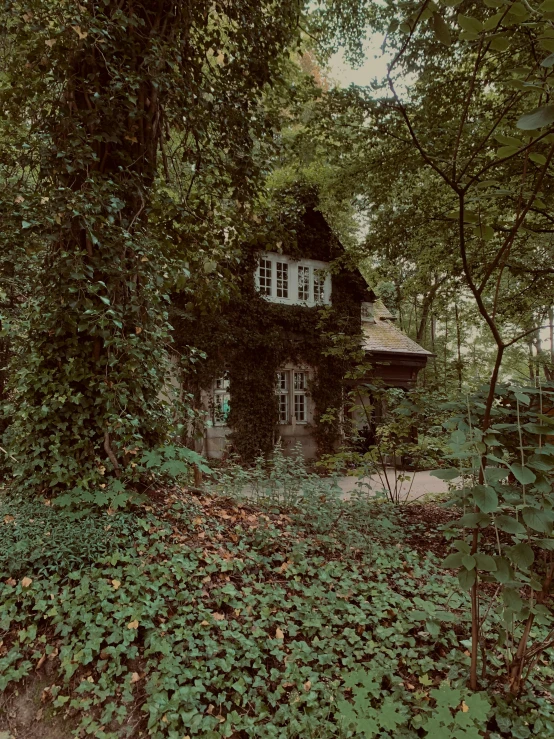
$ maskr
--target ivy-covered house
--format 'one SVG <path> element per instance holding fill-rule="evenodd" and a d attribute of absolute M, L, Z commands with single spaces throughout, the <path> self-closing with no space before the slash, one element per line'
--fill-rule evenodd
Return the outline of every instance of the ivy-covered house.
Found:
<path fill-rule="evenodd" d="M 364 381 L 378 377 L 390 386 L 412 388 L 430 353 L 403 334 L 382 302 L 377 299 L 320 212 L 309 206 L 299 217 L 294 229 L 294 238 L 279 249 L 271 240 L 249 244 L 236 275 L 236 294 L 218 313 L 184 318 L 177 309 L 174 321 L 177 344 L 197 346 L 205 356 L 188 388 L 205 420 L 197 430 L 197 446 L 207 457 L 220 458 L 232 449 L 246 461 L 252 461 L 258 453 L 268 453 L 279 439 L 286 451 L 299 443 L 307 460 L 334 450 L 343 439 L 349 414 L 348 394 L 356 384 L 364 394 Z M 370 362 L 371 367 L 364 377 L 354 369 Z"/>

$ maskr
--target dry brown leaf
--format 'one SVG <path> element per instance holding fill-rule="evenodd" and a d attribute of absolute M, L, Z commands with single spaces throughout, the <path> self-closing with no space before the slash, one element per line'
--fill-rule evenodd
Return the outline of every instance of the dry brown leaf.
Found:
<path fill-rule="evenodd" d="M 21 581 L 22 586 L 25 588 L 29 587 L 31 585 L 32 581 L 32 579 L 28 577 L 24 577 Z"/>
<path fill-rule="evenodd" d="M 51 661 L 58 655 L 59 651 L 57 647 L 53 649 L 53 650 L 48 656 L 48 660 Z"/>
<path fill-rule="evenodd" d="M 131 683 L 133 684 L 139 681 L 140 681 L 141 678 L 138 672 L 133 672 L 131 676 Z"/>
<path fill-rule="evenodd" d="M 136 326 L 135 328 L 135 332 L 138 336 L 142 331 L 142 327 L 138 326 Z"/>
<path fill-rule="evenodd" d="M 46 659 L 46 654 L 43 654 L 38 661 L 35 670 L 36 668 L 36 671 L 40 670 Z"/>
<path fill-rule="evenodd" d="M 139 625 L 138 619 L 137 621 L 136 619 L 127 624 L 127 628 L 131 630 L 135 630 L 138 629 Z"/>
<path fill-rule="evenodd" d="M 52 48 L 55 43 L 56 43 L 56 39 L 47 39 L 45 42 L 45 43 L 48 47 Z"/>
<path fill-rule="evenodd" d="M 5 582 L 10 586 L 15 586 L 17 583 L 15 579 L 11 578 L 10 578 Z"/>
<path fill-rule="evenodd" d="M 72 28 L 79 37 L 80 41 L 81 40 L 85 39 L 88 35 L 87 31 L 82 31 L 80 27 L 81 26 L 73 26 Z"/>
<path fill-rule="evenodd" d="M 225 620 L 225 615 L 220 613 L 213 613 L 213 616 L 214 620 L 218 621 L 222 621 Z"/>
<path fill-rule="evenodd" d="M 208 626 L 209 624 L 210 623 L 206 620 L 203 620 L 200 625 L 204 626 Z"/>
<path fill-rule="evenodd" d="M 117 591 L 121 585 L 121 583 L 119 580 L 115 579 L 114 579 L 112 580 L 111 581 L 112 587 L 114 591 Z"/>
<path fill-rule="evenodd" d="M 200 525 L 204 522 L 204 518 L 197 516 L 192 519 L 192 522 L 195 526 Z"/>
<path fill-rule="evenodd" d="M 305 691 L 308 692 L 311 688 L 311 681 L 309 680 L 305 682 L 303 686 Z"/>
<path fill-rule="evenodd" d="M 276 629 L 275 638 L 278 639 L 283 640 L 284 638 L 284 633 L 278 626 Z"/>
<path fill-rule="evenodd" d="M 461 710 L 465 713 L 469 712 L 469 706 L 464 702 L 466 701 L 462 701 Z"/>
<path fill-rule="evenodd" d="M 209 704 L 208 708 L 207 708 L 206 712 L 211 715 L 213 712 L 215 708 L 216 707 L 212 704 Z"/>
<path fill-rule="evenodd" d="M 7 514 L 7 515 L 4 516 L 4 523 L 12 523 L 15 519 L 16 518 L 12 515 Z"/>

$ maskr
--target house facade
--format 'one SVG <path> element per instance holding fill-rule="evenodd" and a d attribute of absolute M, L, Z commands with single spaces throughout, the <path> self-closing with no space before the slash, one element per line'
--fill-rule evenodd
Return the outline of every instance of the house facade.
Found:
<path fill-rule="evenodd" d="M 279 249 L 251 244 L 237 273 L 236 293 L 229 303 L 212 316 L 200 316 L 177 327 L 178 344 L 198 346 L 205 358 L 188 389 L 203 421 L 196 429 L 196 448 L 209 458 L 221 458 L 233 450 L 249 462 L 258 454 L 270 451 L 278 440 L 286 451 L 300 445 L 306 460 L 334 450 L 344 439 L 345 429 L 353 420 L 363 426 L 363 420 L 350 415 L 348 396 L 354 384 L 349 376 L 355 366 L 369 362 L 372 379 L 379 378 L 387 385 L 409 389 L 413 387 L 430 354 L 399 330 L 392 315 L 370 289 L 319 211 L 308 208 L 297 225 L 294 247 Z M 355 381 L 364 394 L 364 376 Z"/>

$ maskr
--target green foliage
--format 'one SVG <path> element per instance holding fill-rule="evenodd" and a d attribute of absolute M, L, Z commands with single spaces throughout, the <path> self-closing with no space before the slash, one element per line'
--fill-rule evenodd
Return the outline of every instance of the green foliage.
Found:
<path fill-rule="evenodd" d="M 9 692 L 16 683 L 47 661 L 45 711 L 67 717 L 82 734 L 107 738 L 124 737 L 130 720 L 155 739 L 179 737 L 298 737 L 430 737 L 438 726 L 443 735 L 512 737 L 549 737 L 554 719 L 549 703 L 529 692 L 519 705 L 468 693 L 463 685 L 468 661 L 456 627 L 466 612 L 463 596 L 453 591 L 453 577 L 441 571 L 433 555 L 421 556 L 401 545 L 408 530 L 393 511 L 362 500 L 343 502 L 320 479 L 318 491 L 307 472 L 278 457 L 267 478 L 279 489 L 296 476 L 305 494 L 283 509 L 283 496 L 260 495 L 258 508 L 248 496 L 230 498 L 225 480 L 219 495 L 195 497 L 175 491 L 159 504 L 144 503 L 132 518 L 122 510 L 89 518 L 87 525 L 45 505 L 14 500 L 6 509 L 15 520 L 0 523 L 3 539 L 18 547 L 17 554 L 0 561 L 0 627 L 4 636 L 0 654 L 0 689 Z M 24 560 L 38 536 L 43 540 L 41 560 L 32 565 Z M 439 630 L 421 631 L 421 618 L 435 618 Z M 49 548 L 45 530 L 51 528 L 58 544 Z M 62 531 L 69 554 L 61 556 Z M 540 666 L 544 676 L 552 678 L 551 667 Z"/>
<path fill-rule="evenodd" d="M 209 389 L 214 378 L 228 372 L 232 399 L 228 422 L 232 431 L 231 440 L 234 448 L 244 462 L 252 464 L 259 453 L 270 454 L 278 437 L 278 412 L 275 385 L 276 371 L 288 362 L 307 365 L 315 371 L 309 391 L 315 406 L 314 434 L 321 454 L 331 452 L 341 434 L 340 413 L 343 398 L 342 383 L 347 373 L 360 358 L 360 324 L 359 303 L 367 288 L 351 267 L 336 238 L 320 214 L 314 211 L 318 199 L 312 188 L 300 185 L 281 193 L 266 213 L 258 234 L 244 248 L 241 262 L 234 270 L 236 290 L 228 302 L 209 313 L 197 310 L 195 315 L 186 312 L 187 293 L 174 297 L 176 308 L 173 320 L 176 346 L 184 351 L 189 346 L 195 346 L 206 359 L 198 361 L 185 381 L 190 392 L 199 400 L 200 389 Z M 345 271 L 333 275 L 333 306 L 324 308 L 274 304 L 264 299 L 255 288 L 254 273 L 259 249 L 277 250 L 281 248 L 292 257 L 301 256 L 331 261 L 332 272 Z"/>
<path fill-rule="evenodd" d="M 266 85 L 279 78 L 281 59 L 298 37 L 298 3 L 281 4 L 274 18 L 273 3 L 243 2 L 207 9 L 201 1 L 186 6 L 169 1 L 55 5 L 44 0 L 8 1 L 2 15 L 2 70 L 0 140 L 2 147 L 2 244 L 15 266 L 12 273 L 24 277 L 24 290 L 17 297 L 17 310 L 2 312 L 2 326 L 14 352 L 9 374 L 12 423 L 5 441 L 15 462 L 13 468 L 18 485 L 31 491 L 48 490 L 58 493 L 103 484 L 103 467 L 108 477 L 119 478 L 134 456 L 165 443 L 174 420 L 173 400 L 160 394 L 171 372 L 166 350 L 170 340 L 167 305 L 170 288 L 186 281 L 191 262 L 209 264 L 206 253 L 237 218 L 238 207 L 256 195 L 260 171 L 252 152 L 273 134 L 260 105 Z M 219 230 L 208 244 L 205 235 L 215 221 Z M 209 216 L 216 202 L 227 218 Z"/>
<path fill-rule="evenodd" d="M 532 663 L 532 657 L 548 647 L 550 641 L 538 639 L 533 647 L 526 645 L 534 623 L 554 624 L 551 600 L 554 505 L 553 491 L 554 447 L 551 443 L 554 430 L 554 421 L 549 414 L 554 396 L 551 388 L 523 388 L 497 385 L 490 426 L 483 433 L 481 429 L 487 389 L 463 403 L 449 405 L 453 414 L 444 426 L 451 433 L 447 460 L 459 467 L 438 471 L 436 475 L 456 483 L 449 505 L 465 511 L 473 509 L 450 524 L 447 529 L 450 535 L 464 536 L 454 541 L 455 552 L 442 563 L 444 567 L 459 568 L 459 581 L 465 591 L 480 583 L 495 583 L 503 600 L 490 599 L 489 608 L 496 609 L 500 617 L 488 631 L 488 636 L 505 649 L 507 662 L 511 667 L 508 679 L 515 693 L 519 690 L 524 668 Z M 468 529 L 473 530 L 470 540 Z"/>

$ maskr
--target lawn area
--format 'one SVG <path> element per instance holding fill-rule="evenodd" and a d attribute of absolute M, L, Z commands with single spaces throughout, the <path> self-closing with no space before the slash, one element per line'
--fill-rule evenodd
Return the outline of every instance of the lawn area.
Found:
<path fill-rule="evenodd" d="M 472 693 L 466 688 L 469 659 L 467 636 L 468 601 L 451 572 L 440 568 L 444 538 L 437 526 L 451 515 L 436 505 L 412 505 L 401 510 L 355 497 L 347 502 L 324 492 L 323 484 L 293 505 L 247 501 L 219 494 L 197 494 L 180 487 L 163 490 L 133 510 L 90 513 L 81 517 L 56 510 L 45 501 L 4 500 L 0 509 L 3 546 L 0 563 L 0 737 L 63 739 L 70 736 L 183 738 L 190 737 L 461 737 L 551 737 L 554 733 L 554 712 L 548 690 L 554 676 L 547 659 L 520 701 L 511 704 L 494 676 L 501 662 L 495 652 L 489 665 L 488 692 Z"/>

